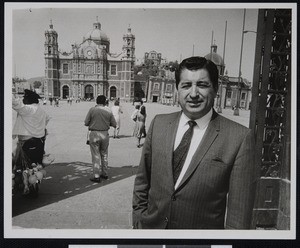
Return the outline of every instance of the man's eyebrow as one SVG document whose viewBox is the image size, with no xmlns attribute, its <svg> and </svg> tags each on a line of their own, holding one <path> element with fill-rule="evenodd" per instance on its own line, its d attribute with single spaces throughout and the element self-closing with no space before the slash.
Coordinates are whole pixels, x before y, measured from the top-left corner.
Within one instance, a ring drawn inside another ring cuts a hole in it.
<svg viewBox="0 0 300 248">
<path fill-rule="evenodd" d="M 199 83 L 206 83 L 210 84 L 210 82 L 206 80 L 200 80 L 196 82 Z"/>
<path fill-rule="evenodd" d="M 195 83 L 197 84 L 210 84 L 212 83 L 206 80 L 200 80 Z M 181 81 L 180 84 L 193 84 L 193 82 L 189 81 Z"/>
</svg>

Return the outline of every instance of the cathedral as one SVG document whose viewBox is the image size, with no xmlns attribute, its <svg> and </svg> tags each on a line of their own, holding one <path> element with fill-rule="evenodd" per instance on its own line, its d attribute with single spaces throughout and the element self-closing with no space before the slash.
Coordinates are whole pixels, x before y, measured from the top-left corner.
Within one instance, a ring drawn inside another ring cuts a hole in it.
<svg viewBox="0 0 300 248">
<path fill-rule="evenodd" d="M 64 52 L 60 51 L 58 43 L 58 34 L 54 29 L 51 21 L 49 29 L 45 31 L 45 49 L 44 53 L 45 59 L 44 97 L 49 98 L 57 98 L 66 99 L 69 97 L 76 99 L 81 99 L 90 100 L 94 99 L 99 95 L 104 95 L 110 99 L 118 98 L 123 101 L 133 101 L 136 99 L 142 99 L 149 102 L 156 102 L 164 104 L 173 104 L 177 103 L 177 91 L 175 85 L 174 73 L 164 69 L 166 64 L 162 62 L 161 54 L 154 51 L 145 53 L 143 68 L 147 68 L 149 75 L 143 71 L 135 72 L 135 35 L 131 33 L 131 28 L 128 26 L 127 33 L 123 35 L 123 45 L 120 53 L 112 53 L 110 50 L 110 38 L 102 31 L 100 22 L 97 19 L 92 28 L 83 38 L 82 42 L 73 44 L 69 52 Z M 240 101 L 240 107 L 249 109 L 251 98 L 251 83 L 242 78 L 240 84 L 237 77 L 230 77 L 224 72 L 225 66 L 224 62 L 221 56 L 217 54 L 217 47 L 214 43 L 211 47 L 211 52 L 204 57 L 211 60 L 218 66 L 220 78 L 219 89 L 215 103 L 215 108 L 224 108 L 237 106 L 238 97 Z"/>
<path fill-rule="evenodd" d="M 122 51 L 118 54 L 110 53 L 110 40 L 102 30 L 100 22 L 97 20 L 93 25 L 93 29 L 84 36 L 82 42 L 78 44 L 72 44 L 70 52 L 63 52 L 59 50 L 58 38 L 58 34 L 54 29 L 51 21 L 49 29 L 45 31 L 45 50 L 44 54 L 45 58 L 45 71 L 44 94 L 47 98 L 54 97 L 59 97 L 66 100 L 69 97 L 85 99 L 93 99 L 102 94 L 110 98 L 119 98 L 125 101 L 131 101 L 134 97 L 134 81 L 133 70 L 135 59 L 135 37 L 131 32 L 131 28 L 128 27 L 127 33 L 123 35 L 123 42 Z"/>
</svg>

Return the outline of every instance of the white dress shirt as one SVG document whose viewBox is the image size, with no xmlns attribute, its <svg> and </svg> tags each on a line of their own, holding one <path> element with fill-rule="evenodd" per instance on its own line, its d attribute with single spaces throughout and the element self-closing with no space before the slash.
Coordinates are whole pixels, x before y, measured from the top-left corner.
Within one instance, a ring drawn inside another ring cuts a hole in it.
<svg viewBox="0 0 300 248">
<path fill-rule="evenodd" d="M 179 177 L 175 185 L 175 189 L 177 188 L 181 181 L 189 166 L 193 156 L 195 153 L 202 139 L 210 121 L 212 116 L 212 108 L 206 115 L 201 118 L 194 120 L 197 124 L 194 127 L 193 135 L 188 153 L 182 169 L 180 173 Z M 176 135 L 174 146 L 174 152 L 178 145 L 179 145 L 184 134 L 188 129 L 189 127 L 188 121 L 190 121 L 190 119 L 182 112 L 179 123 Z"/>
<path fill-rule="evenodd" d="M 17 112 L 17 116 L 15 124 L 13 130 L 12 135 L 19 135 L 19 138 L 26 139 L 33 137 L 40 138 L 45 135 L 45 129 L 48 122 L 50 118 L 48 114 L 37 104 L 33 104 L 27 105 L 23 104 L 22 99 L 13 97 L 12 102 L 12 108 Z"/>
</svg>

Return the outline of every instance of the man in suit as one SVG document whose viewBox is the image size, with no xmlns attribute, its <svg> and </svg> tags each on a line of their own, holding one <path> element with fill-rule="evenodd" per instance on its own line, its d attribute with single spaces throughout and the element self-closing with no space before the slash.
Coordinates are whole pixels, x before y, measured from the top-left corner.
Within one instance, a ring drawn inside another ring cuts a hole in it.
<svg viewBox="0 0 300 248">
<path fill-rule="evenodd" d="M 255 187 L 257 181 L 255 164 L 254 147 L 254 137 L 251 130 L 219 115 L 213 109 L 214 100 L 218 90 L 218 69 L 213 62 L 202 57 L 191 57 L 182 61 L 176 71 L 175 75 L 179 101 L 182 111 L 169 114 L 157 115 L 152 121 L 144 144 L 140 163 L 134 184 L 133 201 L 133 228 L 150 229 L 249 229 L 254 199 Z"/>
</svg>

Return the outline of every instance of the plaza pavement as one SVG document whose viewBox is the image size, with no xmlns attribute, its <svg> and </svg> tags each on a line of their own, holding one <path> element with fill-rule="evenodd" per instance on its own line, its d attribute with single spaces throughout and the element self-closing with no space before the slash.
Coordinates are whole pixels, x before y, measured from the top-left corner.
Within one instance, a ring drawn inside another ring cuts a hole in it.
<svg viewBox="0 0 300 248">
<path fill-rule="evenodd" d="M 110 138 L 109 153 L 109 179 L 98 184 L 90 181 L 91 159 L 89 147 L 86 143 L 87 127 L 84 126 L 83 122 L 90 107 L 94 106 L 96 102 L 82 102 L 69 104 L 65 101 L 61 101 L 59 107 L 50 106 L 49 102 L 43 107 L 51 117 L 47 128 L 49 133 L 46 140 L 46 152 L 55 157 L 54 162 L 46 168 L 47 174 L 41 184 L 38 198 L 34 199 L 26 198 L 19 194 L 13 195 L 12 208 L 12 222 L 13 228 L 64 229 L 130 229 L 132 225 L 131 220 L 131 204 L 134 179 L 142 149 L 136 147 L 136 139 L 132 137 L 133 123 L 130 118 L 135 106 L 130 103 L 121 102 L 123 112 L 121 119 L 120 139 Z M 153 117 L 159 113 L 168 113 L 180 110 L 178 106 L 168 106 L 155 103 L 145 103 L 147 113 L 146 128 L 148 128 Z M 248 127 L 250 111 L 240 110 L 240 116 L 234 116 L 231 109 L 221 110 L 223 115 Z M 13 117 L 13 124 L 15 117 L 15 111 Z"/>
</svg>

